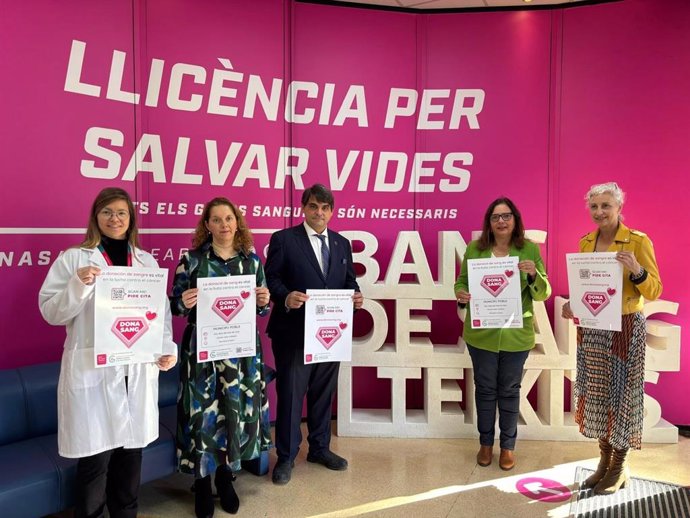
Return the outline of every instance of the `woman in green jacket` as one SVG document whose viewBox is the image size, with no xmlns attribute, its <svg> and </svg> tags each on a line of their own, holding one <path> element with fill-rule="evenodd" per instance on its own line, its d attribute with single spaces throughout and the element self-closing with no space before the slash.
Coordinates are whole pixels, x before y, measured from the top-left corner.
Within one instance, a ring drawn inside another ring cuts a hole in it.
<svg viewBox="0 0 690 518">
<path fill-rule="evenodd" d="M 477 455 L 478 465 L 486 467 L 492 463 L 496 409 L 498 405 L 501 450 L 499 461 L 500 469 L 509 470 L 515 466 L 514 451 L 517 434 L 520 391 L 523 368 L 529 352 L 535 346 L 535 333 L 533 323 L 533 300 L 544 301 L 550 296 L 551 291 L 538 245 L 526 239 L 521 214 L 509 198 L 499 198 L 490 204 L 484 217 L 482 233 L 479 239 L 469 243 L 462 264 L 461 273 L 455 284 L 456 297 L 461 308 L 467 306 L 463 335 L 473 362 L 478 431 L 480 435 L 480 449 Z M 523 328 L 487 329 L 472 329 L 471 324 L 472 315 L 468 304 L 471 299 L 468 284 L 467 259 L 497 258 L 515 256 L 519 258 L 518 266 L 520 273 L 523 324 Z"/>
</svg>

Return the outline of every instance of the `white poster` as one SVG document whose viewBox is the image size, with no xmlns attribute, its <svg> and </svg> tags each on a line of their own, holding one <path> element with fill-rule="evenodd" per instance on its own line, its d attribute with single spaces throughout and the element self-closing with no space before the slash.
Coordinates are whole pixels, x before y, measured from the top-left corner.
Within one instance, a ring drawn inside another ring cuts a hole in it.
<svg viewBox="0 0 690 518">
<path fill-rule="evenodd" d="M 355 290 L 307 290 L 308 299 L 305 304 L 304 364 L 339 361 L 351 361 L 352 351 L 353 296 Z"/>
<path fill-rule="evenodd" d="M 618 331 L 621 329 L 623 266 L 617 261 L 615 252 L 605 252 L 603 253 L 574 253 L 566 254 L 568 279 L 571 310 L 575 316 L 574 323 L 581 327 Z"/>
<path fill-rule="evenodd" d="M 243 357 L 256 356 L 256 278 L 254 274 L 233 276 L 205 278 L 197 278 L 198 293 L 197 300 L 197 361 L 201 362 Z"/>
<path fill-rule="evenodd" d="M 96 367 L 154 362 L 162 354 L 164 323 L 167 302 L 167 270 L 154 268 L 116 267 L 103 267 L 95 282 L 94 351 Z"/>
<path fill-rule="evenodd" d="M 519 257 L 503 257 L 501 258 L 471 259 L 467 261 L 469 290 L 471 297 L 470 302 L 472 321 L 471 328 L 523 328 L 520 274 L 518 267 Z"/>
</svg>

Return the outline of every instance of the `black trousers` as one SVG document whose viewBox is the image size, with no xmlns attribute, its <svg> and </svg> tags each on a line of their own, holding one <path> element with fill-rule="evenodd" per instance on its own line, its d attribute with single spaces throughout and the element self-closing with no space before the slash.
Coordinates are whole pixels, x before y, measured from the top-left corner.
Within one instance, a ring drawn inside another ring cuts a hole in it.
<svg viewBox="0 0 690 518">
<path fill-rule="evenodd" d="M 140 483 L 142 455 L 142 449 L 130 449 L 119 448 L 100 453 L 92 456 L 80 458 L 77 465 L 75 518 L 103 518 L 106 504 L 111 518 L 135 518 L 138 510 L 138 495 Z"/>
<path fill-rule="evenodd" d="M 273 339 L 272 344 L 276 365 L 277 412 L 275 429 L 277 457 L 282 461 L 291 461 L 297 456 L 302 439 L 300 427 L 305 393 L 307 398 L 307 417 L 309 452 L 318 453 L 329 448 L 331 436 L 331 423 L 333 396 L 337 387 L 339 363 L 333 362 L 304 365 L 303 347 Z"/>
</svg>

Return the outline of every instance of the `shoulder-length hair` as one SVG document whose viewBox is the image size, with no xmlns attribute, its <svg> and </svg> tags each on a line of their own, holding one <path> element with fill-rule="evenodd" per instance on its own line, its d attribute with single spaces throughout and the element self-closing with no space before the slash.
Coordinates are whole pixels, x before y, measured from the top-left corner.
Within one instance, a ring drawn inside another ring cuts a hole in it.
<svg viewBox="0 0 690 518">
<path fill-rule="evenodd" d="M 247 225 L 245 217 L 239 209 L 231 201 L 224 197 L 217 197 L 206 203 L 201 217 L 196 226 L 192 242 L 192 246 L 195 250 L 211 240 L 211 236 L 206 226 L 210 218 L 211 210 L 215 207 L 224 205 L 230 208 L 234 214 L 237 222 L 237 230 L 234 236 L 233 244 L 236 250 L 241 251 L 245 254 L 251 253 L 253 246 L 253 238 L 250 230 Z"/>
<path fill-rule="evenodd" d="M 114 201 L 121 200 L 126 201 L 129 214 L 129 223 L 126 235 L 129 244 L 133 247 L 140 248 L 136 215 L 135 209 L 129 194 L 124 189 L 113 187 L 102 189 L 96 197 L 91 208 L 88 225 L 84 239 L 78 246 L 85 248 L 95 248 L 100 244 L 102 236 L 98 224 L 98 215 L 102 209 Z"/>
<path fill-rule="evenodd" d="M 525 238 L 525 231 L 523 221 L 520 212 L 512 201 L 506 197 L 502 197 L 493 201 L 488 207 L 484 216 L 482 232 L 478 242 L 478 249 L 485 250 L 491 247 L 495 244 L 495 238 L 491 229 L 491 223 L 490 219 L 495 207 L 501 204 L 507 205 L 513 215 L 515 225 L 511 237 L 511 244 L 520 249 L 524 248 Z"/>
</svg>

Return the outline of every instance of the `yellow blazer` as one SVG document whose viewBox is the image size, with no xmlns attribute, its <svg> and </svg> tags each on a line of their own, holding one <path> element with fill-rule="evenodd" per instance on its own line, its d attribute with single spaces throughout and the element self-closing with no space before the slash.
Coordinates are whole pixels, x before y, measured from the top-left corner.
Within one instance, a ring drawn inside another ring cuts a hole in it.
<svg viewBox="0 0 690 518">
<path fill-rule="evenodd" d="M 663 287 L 659 274 L 652 243 L 645 233 L 630 229 L 621 222 L 619 226 L 612 245 L 608 248 L 607 252 L 632 251 L 640 265 L 644 268 L 645 274 L 639 279 L 632 281 L 630 275 L 623 275 L 623 296 L 622 314 L 641 312 L 643 308 L 644 299 L 655 300 L 661 295 Z M 584 236 L 580 241 L 579 246 L 580 252 L 595 252 L 598 229 Z"/>
</svg>

